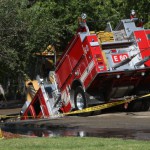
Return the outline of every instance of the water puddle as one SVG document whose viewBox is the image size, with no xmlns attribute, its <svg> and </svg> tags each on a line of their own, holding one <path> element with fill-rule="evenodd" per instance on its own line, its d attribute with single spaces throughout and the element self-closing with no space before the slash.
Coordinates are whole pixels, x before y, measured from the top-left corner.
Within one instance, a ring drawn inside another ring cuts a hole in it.
<svg viewBox="0 0 150 150">
<path fill-rule="evenodd" d="M 51 130 L 46 128 L 36 128 L 38 129 L 32 128 L 22 128 L 18 129 L 3 127 L 2 130 L 13 133 L 18 134 L 27 135 L 25 136 L 34 137 L 65 137 L 69 136 L 78 137 L 92 137 L 117 138 L 128 139 L 145 140 L 150 140 L 150 130 L 135 130 L 117 129 L 90 129 L 82 129 L 77 127 L 75 128 L 51 128 Z"/>
</svg>

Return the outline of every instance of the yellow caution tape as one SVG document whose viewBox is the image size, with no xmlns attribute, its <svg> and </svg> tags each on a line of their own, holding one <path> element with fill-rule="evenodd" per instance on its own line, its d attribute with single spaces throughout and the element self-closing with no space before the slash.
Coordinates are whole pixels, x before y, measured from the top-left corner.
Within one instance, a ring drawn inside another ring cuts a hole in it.
<svg viewBox="0 0 150 150">
<path fill-rule="evenodd" d="M 128 103 L 134 100 L 141 99 L 142 98 L 149 97 L 150 95 L 150 93 L 139 97 L 134 97 L 124 100 L 113 102 L 105 104 L 93 106 L 94 107 L 90 107 L 80 110 L 78 110 L 66 113 L 62 113 L 65 115 L 68 115 L 77 114 L 90 112 L 95 111 L 101 110 L 112 107 L 126 103 Z"/>
<path fill-rule="evenodd" d="M 150 93 L 142 96 L 137 97 L 133 97 L 123 100 L 112 102 L 104 104 L 94 106 L 90 107 L 80 110 L 73 111 L 71 112 L 63 113 L 58 115 L 52 116 L 43 116 L 48 118 L 51 117 L 57 117 L 71 115 L 83 113 L 93 112 L 94 111 L 98 111 L 108 108 L 120 105 L 126 103 L 130 103 L 132 101 L 137 100 L 143 98 L 150 97 Z M 19 116 L 14 116 L 0 115 L 0 119 L 3 118 L 19 118 L 24 117 L 36 119 L 40 117 L 36 117 L 36 118 L 33 116 L 23 116 L 17 115 Z"/>
<path fill-rule="evenodd" d="M 0 119 L 13 118 L 19 118 L 21 116 L 19 115 L 13 115 L 15 116 L 9 115 L 11 116 L 7 115 L 0 115 Z"/>
<path fill-rule="evenodd" d="M 120 100 L 122 101 L 117 102 L 119 101 L 115 102 L 108 103 L 106 104 L 98 105 L 91 107 L 86 108 L 81 110 L 71 111 L 73 112 L 64 113 L 64 115 L 68 115 L 75 114 L 85 113 L 95 111 L 101 110 L 112 107 L 126 103 L 130 102 L 131 101 L 133 100 Z"/>
</svg>

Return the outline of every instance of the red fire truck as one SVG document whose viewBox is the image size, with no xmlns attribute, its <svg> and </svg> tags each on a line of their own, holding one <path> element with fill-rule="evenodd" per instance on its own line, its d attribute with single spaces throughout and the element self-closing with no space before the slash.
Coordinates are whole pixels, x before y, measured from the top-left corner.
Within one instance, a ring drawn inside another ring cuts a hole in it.
<svg viewBox="0 0 150 150">
<path fill-rule="evenodd" d="M 81 110 L 87 107 L 121 100 L 128 97 L 144 95 L 150 92 L 150 30 L 144 29 L 143 25 L 137 25 L 138 18 L 125 19 L 121 20 L 117 26 L 113 30 L 110 23 L 107 24 L 105 31 L 95 32 L 90 32 L 88 27 L 86 23 L 86 14 L 82 14 L 82 16 L 79 22 L 79 27 L 76 34 L 72 39 L 68 45 L 65 52 L 57 63 L 55 73 L 54 71 L 55 79 L 55 87 L 58 91 L 54 94 L 61 97 L 55 99 L 51 94 L 51 97 L 45 96 L 46 98 L 38 96 L 39 95 L 48 93 L 48 86 L 43 84 L 39 92 L 41 94 L 37 94 L 23 115 L 26 116 L 31 115 L 38 116 L 40 113 L 49 116 L 63 112 L 68 112 L 72 110 Z M 147 98 L 142 98 L 144 99 L 137 100 L 128 104 L 128 109 L 132 111 L 145 111 L 149 109 L 150 105 L 150 100 Z M 33 110 L 29 111 L 31 107 L 35 109 L 35 112 Z M 54 108 L 56 110 L 54 114 Z M 38 100 L 38 105 L 37 102 L 37 98 Z M 38 114 L 35 113 L 38 111 Z M 41 101 L 45 101 L 44 103 Z"/>
</svg>

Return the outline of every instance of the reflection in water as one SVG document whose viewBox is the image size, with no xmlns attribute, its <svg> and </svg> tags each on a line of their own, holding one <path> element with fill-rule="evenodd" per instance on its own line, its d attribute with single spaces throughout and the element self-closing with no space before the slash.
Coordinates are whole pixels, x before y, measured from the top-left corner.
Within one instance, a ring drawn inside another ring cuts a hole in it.
<svg viewBox="0 0 150 150">
<path fill-rule="evenodd" d="M 44 130 L 39 129 L 35 130 L 34 129 L 32 130 L 26 130 L 22 129 L 18 130 L 18 129 L 16 130 L 8 128 L 3 128 L 3 130 L 9 132 L 17 134 L 20 134 L 33 137 L 61 137 L 59 136 L 63 137 L 68 136 L 80 137 L 84 137 L 86 136 L 86 132 L 84 131 L 79 131 L 72 129 L 74 130 L 68 129 L 70 130 L 61 130 L 63 129 L 59 130 L 60 129 L 56 130 L 52 130 L 54 131 L 44 129 Z"/>
<path fill-rule="evenodd" d="M 36 131 L 32 132 L 32 134 L 29 133 L 31 132 L 27 132 L 28 137 L 29 136 L 33 136 L 31 137 L 35 136 L 40 137 L 61 137 L 59 136 L 64 137 L 70 136 L 79 137 L 85 137 L 86 135 L 85 131 L 78 131 L 70 130 L 66 131 L 68 130 L 62 131 L 64 130 L 55 131 L 46 130 L 42 131 Z"/>
<path fill-rule="evenodd" d="M 83 129 L 85 130 L 78 128 L 56 128 L 50 130 L 45 128 L 43 129 L 39 128 L 35 129 L 36 128 L 32 129 L 23 128 L 14 130 L 15 129 L 7 128 L 6 127 L 2 129 L 5 131 L 14 133 L 21 134 L 32 137 L 63 137 L 67 136 L 82 137 L 103 137 L 108 138 L 112 137 L 125 139 L 129 139 L 146 140 L 150 140 L 150 130 L 140 131 L 142 130 L 134 130 L 116 129 Z"/>
</svg>

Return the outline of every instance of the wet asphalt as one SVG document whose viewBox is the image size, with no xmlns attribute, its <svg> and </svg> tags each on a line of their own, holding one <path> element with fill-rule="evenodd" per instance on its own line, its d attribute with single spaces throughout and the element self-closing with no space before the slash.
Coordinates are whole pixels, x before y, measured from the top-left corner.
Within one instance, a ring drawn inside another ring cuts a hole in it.
<svg viewBox="0 0 150 150">
<path fill-rule="evenodd" d="M 146 140 L 150 141 L 150 110 L 146 112 L 120 112 L 107 110 L 98 115 L 94 114 L 92 115 L 94 116 L 67 116 L 53 119 L 47 118 L 48 119 L 26 120 L 14 119 L 12 118 L 7 120 L 3 119 L 1 119 L 0 126 L 1 129 L 5 131 L 19 134 L 31 137 L 53 137 L 60 136 L 64 137 L 65 136 L 88 137 L 99 137 L 116 138 L 129 139 L 142 140 Z M 0 115 L 6 115 L 10 116 L 15 115 L 13 116 L 18 115 L 21 109 L 22 103 L 18 102 L 19 101 L 15 101 L 13 102 L 9 102 L 7 106 L 4 106 L 0 107 Z"/>
</svg>

